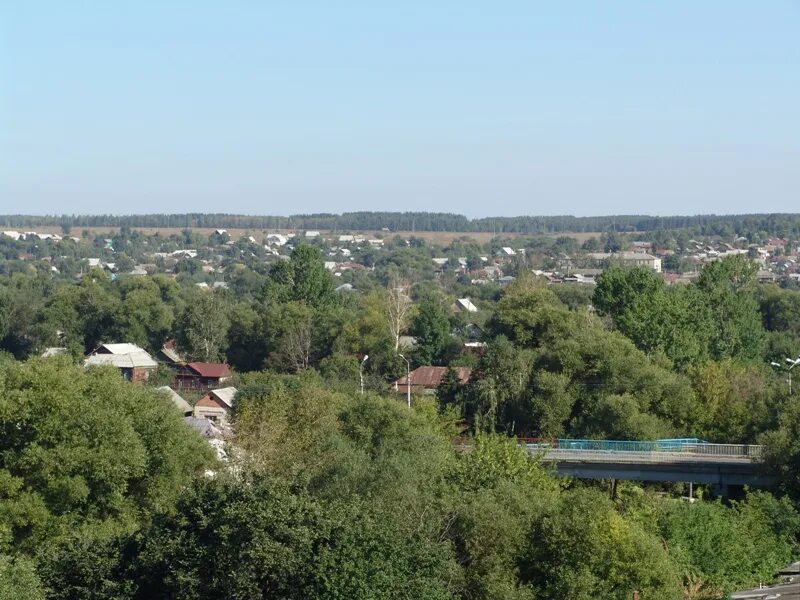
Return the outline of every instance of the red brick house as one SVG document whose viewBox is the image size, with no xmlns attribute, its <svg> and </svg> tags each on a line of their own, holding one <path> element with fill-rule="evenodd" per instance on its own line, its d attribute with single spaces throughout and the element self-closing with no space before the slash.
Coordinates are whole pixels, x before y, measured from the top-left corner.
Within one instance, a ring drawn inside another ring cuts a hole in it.
<svg viewBox="0 0 800 600">
<path fill-rule="evenodd" d="M 207 389 L 216 387 L 230 378 L 231 374 L 230 367 L 224 363 L 190 362 L 180 366 L 179 371 L 175 378 L 174 387 L 181 389 Z"/>
<path fill-rule="evenodd" d="M 447 371 L 448 367 L 426 366 L 422 366 L 410 372 L 411 388 L 412 393 L 433 394 L 441 383 Z M 462 385 L 468 383 L 471 375 L 471 369 L 467 367 L 456 367 L 455 370 Z M 402 377 L 394 382 L 394 387 L 395 391 L 405 394 L 408 388 L 407 377 Z"/>
<path fill-rule="evenodd" d="M 235 387 L 220 388 L 222 389 L 210 390 L 207 394 L 197 401 L 194 407 L 194 417 L 199 418 L 205 418 L 217 423 L 226 423 L 236 395 L 237 391 Z"/>
</svg>

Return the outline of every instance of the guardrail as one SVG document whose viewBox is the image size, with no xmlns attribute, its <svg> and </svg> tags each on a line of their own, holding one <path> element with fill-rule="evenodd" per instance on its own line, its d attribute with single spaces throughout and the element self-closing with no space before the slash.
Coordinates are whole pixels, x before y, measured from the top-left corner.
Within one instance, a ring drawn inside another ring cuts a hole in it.
<svg viewBox="0 0 800 600">
<path fill-rule="evenodd" d="M 532 450 L 549 450 L 594 453 L 633 453 L 682 454 L 759 459 L 763 456 L 763 446 L 757 445 L 731 444 L 721 444 L 711 443 L 695 438 L 666 439 L 650 441 L 609 440 L 567 439 L 546 440 L 534 438 L 518 438 L 518 444 Z"/>
</svg>

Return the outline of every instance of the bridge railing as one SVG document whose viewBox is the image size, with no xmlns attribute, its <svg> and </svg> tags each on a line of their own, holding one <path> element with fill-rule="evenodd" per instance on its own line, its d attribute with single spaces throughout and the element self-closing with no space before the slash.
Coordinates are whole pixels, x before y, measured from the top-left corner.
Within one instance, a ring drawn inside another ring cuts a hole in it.
<svg viewBox="0 0 800 600">
<path fill-rule="evenodd" d="M 695 438 L 682 438 L 647 441 L 621 440 L 558 439 L 519 438 L 518 442 L 531 450 L 552 450 L 578 452 L 609 453 L 666 453 L 670 454 L 679 453 L 725 457 L 737 457 L 758 459 L 762 457 L 763 446 L 738 444 L 721 444 L 711 443 Z"/>
</svg>

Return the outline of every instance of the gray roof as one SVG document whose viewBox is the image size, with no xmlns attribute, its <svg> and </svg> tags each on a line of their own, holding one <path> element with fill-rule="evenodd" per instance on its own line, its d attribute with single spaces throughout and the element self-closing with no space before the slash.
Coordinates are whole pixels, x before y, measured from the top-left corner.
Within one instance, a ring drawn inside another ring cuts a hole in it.
<svg viewBox="0 0 800 600">
<path fill-rule="evenodd" d="M 161 354 L 173 362 L 176 363 L 184 362 L 184 359 L 177 350 L 164 346 L 161 350 Z"/>
<path fill-rule="evenodd" d="M 631 252 L 622 252 L 617 255 L 620 259 L 627 261 L 647 260 L 648 261 L 656 260 L 658 258 L 647 253 Z"/>
<path fill-rule="evenodd" d="M 733 600 L 800 600 L 800 585 L 796 582 L 789 582 L 776 585 L 757 588 L 732 593 L 729 597 Z"/>
<path fill-rule="evenodd" d="M 230 387 L 222 388 L 210 391 L 209 393 L 214 396 L 230 408 L 232 408 L 233 402 L 236 394 L 238 390 L 234 387 Z"/>
<path fill-rule="evenodd" d="M 47 347 L 41 355 L 43 358 L 47 358 L 56 356 L 68 353 L 68 349 L 65 347 Z"/>
<path fill-rule="evenodd" d="M 168 386 L 163 386 L 156 389 L 167 394 L 173 402 L 178 409 L 184 414 L 191 413 L 193 410 L 192 406 L 183 398 L 176 392 Z"/>
<path fill-rule="evenodd" d="M 221 435 L 221 431 L 209 420 L 205 418 L 199 418 L 191 416 L 186 416 L 184 420 L 186 424 L 195 429 L 204 437 L 209 438 L 216 438 Z"/>
<path fill-rule="evenodd" d="M 417 338 L 413 336 L 399 336 L 398 343 L 399 347 L 405 349 L 415 349 L 418 344 Z"/>
<path fill-rule="evenodd" d="M 456 300 L 456 306 L 460 309 L 469 312 L 477 312 L 478 308 L 473 304 L 469 298 L 462 298 Z"/>
<path fill-rule="evenodd" d="M 100 346 L 99 350 L 104 350 L 111 354 L 128 354 L 138 352 L 146 352 L 142 348 L 135 344 L 129 343 L 107 343 Z"/>
<path fill-rule="evenodd" d="M 147 352 L 143 351 L 126 354 L 95 354 L 85 359 L 85 366 L 97 366 L 110 365 L 119 368 L 156 368 L 158 364 Z"/>
<path fill-rule="evenodd" d="M 790 575 L 800 575 L 800 561 L 796 561 L 786 566 L 777 573 L 780 575 L 792 576 Z"/>
</svg>

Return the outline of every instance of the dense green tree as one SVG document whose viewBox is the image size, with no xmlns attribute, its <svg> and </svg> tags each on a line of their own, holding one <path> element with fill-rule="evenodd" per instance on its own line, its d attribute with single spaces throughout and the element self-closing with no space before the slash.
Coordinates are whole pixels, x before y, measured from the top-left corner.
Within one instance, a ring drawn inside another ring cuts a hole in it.
<svg viewBox="0 0 800 600">
<path fill-rule="evenodd" d="M 329 272 L 325 268 L 320 258 L 320 253 L 317 248 L 305 244 L 301 244 L 295 248 L 291 255 L 292 277 L 292 300 L 303 302 L 315 308 L 329 305 L 334 301 L 333 282 Z"/>
<path fill-rule="evenodd" d="M 186 427 L 171 402 L 147 388 L 126 383 L 114 369 L 98 368 L 86 370 L 63 359 L 37 360 L 22 364 L 0 364 L 0 515 L 0 549 L 9 545 L 17 550 L 32 549 L 46 537 L 65 533 L 81 523 L 109 521 L 136 523 L 151 511 L 169 508 L 183 485 L 200 468 L 211 463 L 211 449 L 191 430 Z"/>
<path fill-rule="evenodd" d="M 776 390 L 769 382 L 766 366 L 735 362 L 729 360 L 713 362 L 691 369 L 690 375 L 696 396 L 696 403 L 692 420 L 695 434 L 699 437 L 722 443 L 754 443 L 759 433 L 773 428 L 776 424 L 773 420 L 778 404 Z"/>
<path fill-rule="evenodd" d="M 35 571 L 35 564 L 30 560 L 23 557 L 12 558 L 6 555 L 0 554 L 0 600 L 45 600 L 45 591 Z"/>
<path fill-rule="evenodd" d="M 449 315 L 441 299 L 431 294 L 423 298 L 419 303 L 417 313 L 412 323 L 411 330 L 417 338 L 417 345 L 415 351 L 416 362 L 423 365 L 437 365 L 441 363 L 450 340 L 450 328 Z"/>
<path fill-rule="evenodd" d="M 41 351 L 45 346 L 55 342 L 56 327 L 45 319 L 44 308 L 47 296 L 51 293 L 52 286 L 49 280 L 42 275 L 32 276 L 18 274 L 9 279 L 6 289 L 0 295 L 0 325 L 4 330 L 4 335 L 0 342 L 0 349 L 10 352 L 20 359 Z"/>
<path fill-rule="evenodd" d="M 228 345 L 227 334 L 229 323 L 228 308 L 219 295 L 212 292 L 199 290 L 194 292 L 177 322 L 177 340 L 180 348 L 190 359 L 211 362 L 218 361 L 223 355 Z"/>
<path fill-rule="evenodd" d="M 702 291 L 712 316 L 711 356 L 715 358 L 733 357 L 758 358 L 763 355 L 764 334 L 755 293 L 757 266 L 742 255 L 737 255 L 706 265 L 696 285 Z"/>
<path fill-rule="evenodd" d="M 525 582 L 535 587 L 544 598 L 568 598 L 576 600 L 594 600 L 598 598 L 629 600 L 637 590 L 643 598 L 680 600 L 683 596 L 679 574 L 667 551 L 657 538 L 649 535 L 635 523 L 627 521 L 618 514 L 609 500 L 598 492 L 578 490 L 567 494 L 558 503 L 554 503 L 541 518 L 534 522 L 530 536 L 530 543 L 522 561 L 520 577 Z"/>
<path fill-rule="evenodd" d="M 789 564 L 798 548 L 796 538 L 800 521 L 797 512 L 788 502 L 775 500 L 767 494 L 750 494 L 744 502 L 737 502 L 729 509 L 718 502 L 704 502 L 691 505 L 673 502 L 660 504 L 656 509 L 658 529 L 682 575 L 684 588 L 691 597 L 706 599 L 725 597 L 728 592 L 750 586 L 755 581 L 770 581 L 774 575 L 774 564 Z"/>
<path fill-rule="evenodd" d="M 594 306 L 603 314 L 608 314 L 617 322 L 618 326 L 623 323 L 627 312 L 641 304 L 652 303 L 653 298 L 664 288 L 663 280 L 649 268 L 643 267 L 633 268 L 611 267 L 598 276 L 593 299 Z"/>
<path fill-rule="evenodd" d="M 229 328 L 227 334 L 229 344 L 226 355 L 228 362 L 239 372 L 258 370 L 265 367 L 265 362 L 270 351 L 272 341 L 268 334 L 265 317 L 263 313 L 258 312 L 254 306 L 246 302 L 236 304 L 231 308 Z"/>
<path fill-rule="evenodd" d="M 123 297 L 116 320 L 115 328 L 118 332 L 117 336 L 119 340 L 135 343 L 154 352 L 160 349 L 172 330 L 174 318 L 173 308 L 163 301 L 159 286 L 153 280 L 136 277 L 132 281 L 121 278 L 120 284 Z"/>
</svg>

